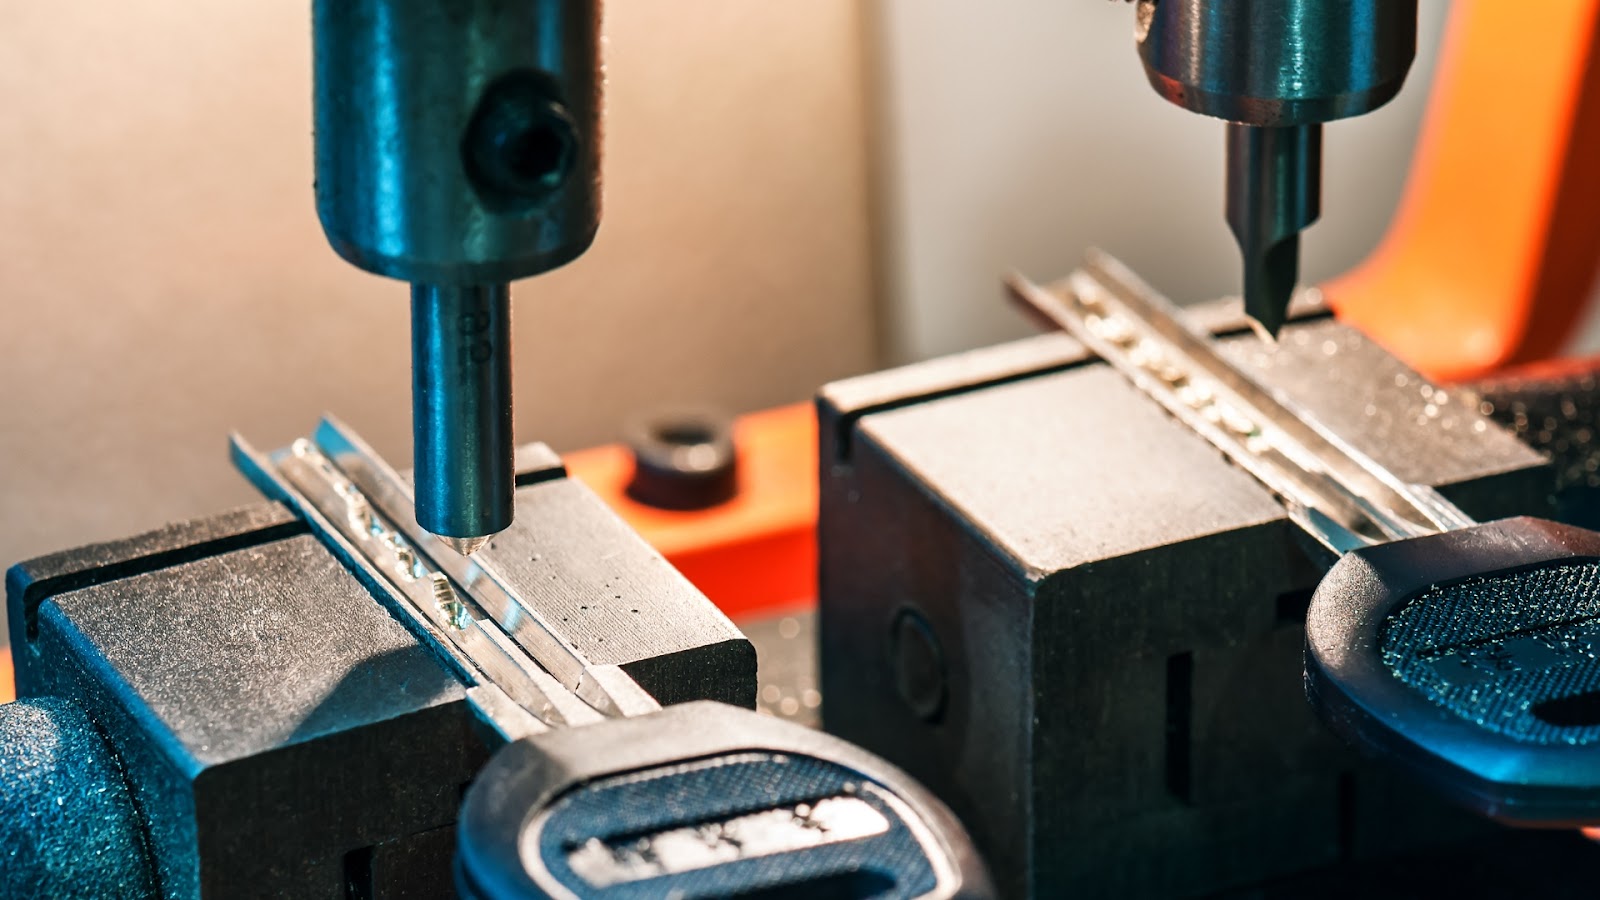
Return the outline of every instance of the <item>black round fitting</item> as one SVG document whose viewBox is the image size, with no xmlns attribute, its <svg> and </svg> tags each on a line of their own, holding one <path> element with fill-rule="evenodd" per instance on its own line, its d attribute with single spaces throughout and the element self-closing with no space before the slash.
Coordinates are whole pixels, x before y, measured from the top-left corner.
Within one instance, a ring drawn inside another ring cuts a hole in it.
<svg viewBox="0 0 1600 900">
<path fill-rule="evenodd" d="M 736 448 L 730 418 L 707 410 L 687 410 L 654 414 L 634 421 L 626 428 L 626 442 L 633 454 L 635 469 L 625 493 L 637 502 L 662 509 L 686 511 L 708 508 L 730 500 L 738 491 Z"/>
</svg>

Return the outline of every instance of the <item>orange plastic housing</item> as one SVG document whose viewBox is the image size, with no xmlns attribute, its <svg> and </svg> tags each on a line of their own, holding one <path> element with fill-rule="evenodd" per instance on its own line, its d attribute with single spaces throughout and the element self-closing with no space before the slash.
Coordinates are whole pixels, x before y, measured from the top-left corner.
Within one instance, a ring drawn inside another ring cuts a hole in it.
<svg viewBox="0 0 1600 900">
<path fill-rule="evenodd" d="M 1469 379 L 1507 366 L 1551 357 L 1562 351 L 1591 296 L 1600 244 L 1600 65 L 1595 65 L 1598 0 L 1570 0 L 1532 5 L 1491 0 L 1458 0 L 1453 8 L 1411 173 L 1393 223 L 1378 249 L 1358 268 L 1324 286 L 1337 313 L 1426 375 L 1443 380 Z"/>
<path fill-rule="evenodd" d="M 607 445 L 563 455 L 569 473 L 592 489 L 730 617 L 784 611 L 812 604 L 816 594 L 815 522 L 818 498 L 816 413 L 810 404 L 798 404 L 741 416 L 734 425 L 739 489 L 733 500 L 705 510 L 688 512 L 667 511 L 637 503 L 625 493 L 634 466 L 625 446 Z"/>
<path fill-rule="evenodd" d="M 9 702 L 15 698 L 14 679 L 9 648 L 0 646 L 0 704 Z"/>
</svg>

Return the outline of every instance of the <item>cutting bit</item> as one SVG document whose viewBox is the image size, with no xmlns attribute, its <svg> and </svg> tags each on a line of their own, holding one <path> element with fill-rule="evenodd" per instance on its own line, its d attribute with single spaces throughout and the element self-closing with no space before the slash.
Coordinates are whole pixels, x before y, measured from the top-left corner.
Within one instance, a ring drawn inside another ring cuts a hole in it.
<svg viewBox="0 0 1600 900">
<path fill-rule="evenodd" d="M 1311 124 L 1283 127 L 1262 127 L 1230 122 L 1227 128 L 1227 155 L 1226 216 L 1243 255 L 1243 293 L 1245 310 L 1262 334 L 1274 340 L 1286 321 L 1288 307 L 1299 275 L 1299 233 L 1320 216 L 1321 125 Z"/>
<path fill-rule="evenodd" d="M 462 555 L 470 555 L 511 524 L 514 511 L 514 446 L 512 428 L 509 291 L 505 284 L 457 286 L 414 284 L 412 288 L 413 408 L 417 523 Z"/>
<path fill-rule="evenodd" d="M 332 248 L 356 267 L 411 284 L 416 522 L 461 554 L 471 553 L 513 522 L 514 496 L 508 283 L 561 267 L 587 250 L 597 230 L 600 210 L 601 68 L 598 0 L 313 0 L 316 195 L 318 216 Z"/>
</svg>

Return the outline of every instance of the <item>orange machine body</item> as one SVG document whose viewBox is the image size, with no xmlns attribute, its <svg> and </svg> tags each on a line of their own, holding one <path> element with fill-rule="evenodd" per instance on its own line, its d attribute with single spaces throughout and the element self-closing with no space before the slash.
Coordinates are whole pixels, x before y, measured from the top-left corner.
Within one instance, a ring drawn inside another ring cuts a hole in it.
<svg viewBox="0 0 1600 900">
<path fill-rule="evenodd" d="M 610 445 L 563 455 L 570 474 L 590 487 L 730 617 L 780 612 L 812 604 L 816 593 L 817 430 L 814 408 L 809 404 L 798 404 L 749 414 L 738 419 L 734 427 L 739 490 L 731 500 L 704 510 L 684 512 L 662 510 L 635 502 L 625 491 L 634 466 L 627 447 Z"/>
<path fill-rule="evenodd" d="M 1341 319 L 1357 326 L 1421 372 L 1441 381 L 1473 378 L 1510 366 L 1546 359 L 1566 349 L 1595 289 L 1596 261 L 1600 256 L 1600 66 L 1597 60 L 1600 1 L 1574 0 L 1532 6 L 1500 0 L 1458 0 L 1453 8 L 1411 173 L 1391 228 L 1375 252 L 1361 266 L 1325 285 L 1325 292 Z"/>
</svg>

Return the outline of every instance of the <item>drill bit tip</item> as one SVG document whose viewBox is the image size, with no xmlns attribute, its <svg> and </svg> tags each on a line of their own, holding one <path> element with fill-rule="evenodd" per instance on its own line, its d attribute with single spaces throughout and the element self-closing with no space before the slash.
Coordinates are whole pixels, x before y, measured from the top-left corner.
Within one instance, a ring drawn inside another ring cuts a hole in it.
<svg viewBox="0 0 1600 900">
<path fill-rule="evenodd" d="M 1297 235 L 1271 245 L 1261 252 L 1248 247 L 1244 251 L 1244 308 L 1256 333 L 1270 342 L 1274 342 L 1287 320 L 1289 307 L 1298 278 L 1299 240 Z"/>
<path fill-rule="evenodd" d="M 470 556 L 490 542 L 492 536 L 487 535 L 470 537 L 453 537 L 440 535 L 440 540 L 461 556 Z"/>
<path fill-rule="evenodd" d="M 1300 232 L 1317 219 L 1320 208 L 1321 126 L 1314 124 L 1278 127 L 1263 127 L 1230 122 L 1227 132 L 1227 218 L 1244 258 L 1244 310 L 1255 323 L 1257 333 L 1275 338 L 1287 320 L 1289 304 L 1298 278 Z"/>
<path fill-rule="evenodd" d="M 416 516 L 418 524 L 466 556 L 511 524 L 514 517 L 514 456 L 510 356 L 509 293 L 505 285 L 418 285 L 413 285 L 413 404 Z"/>
</svg>

